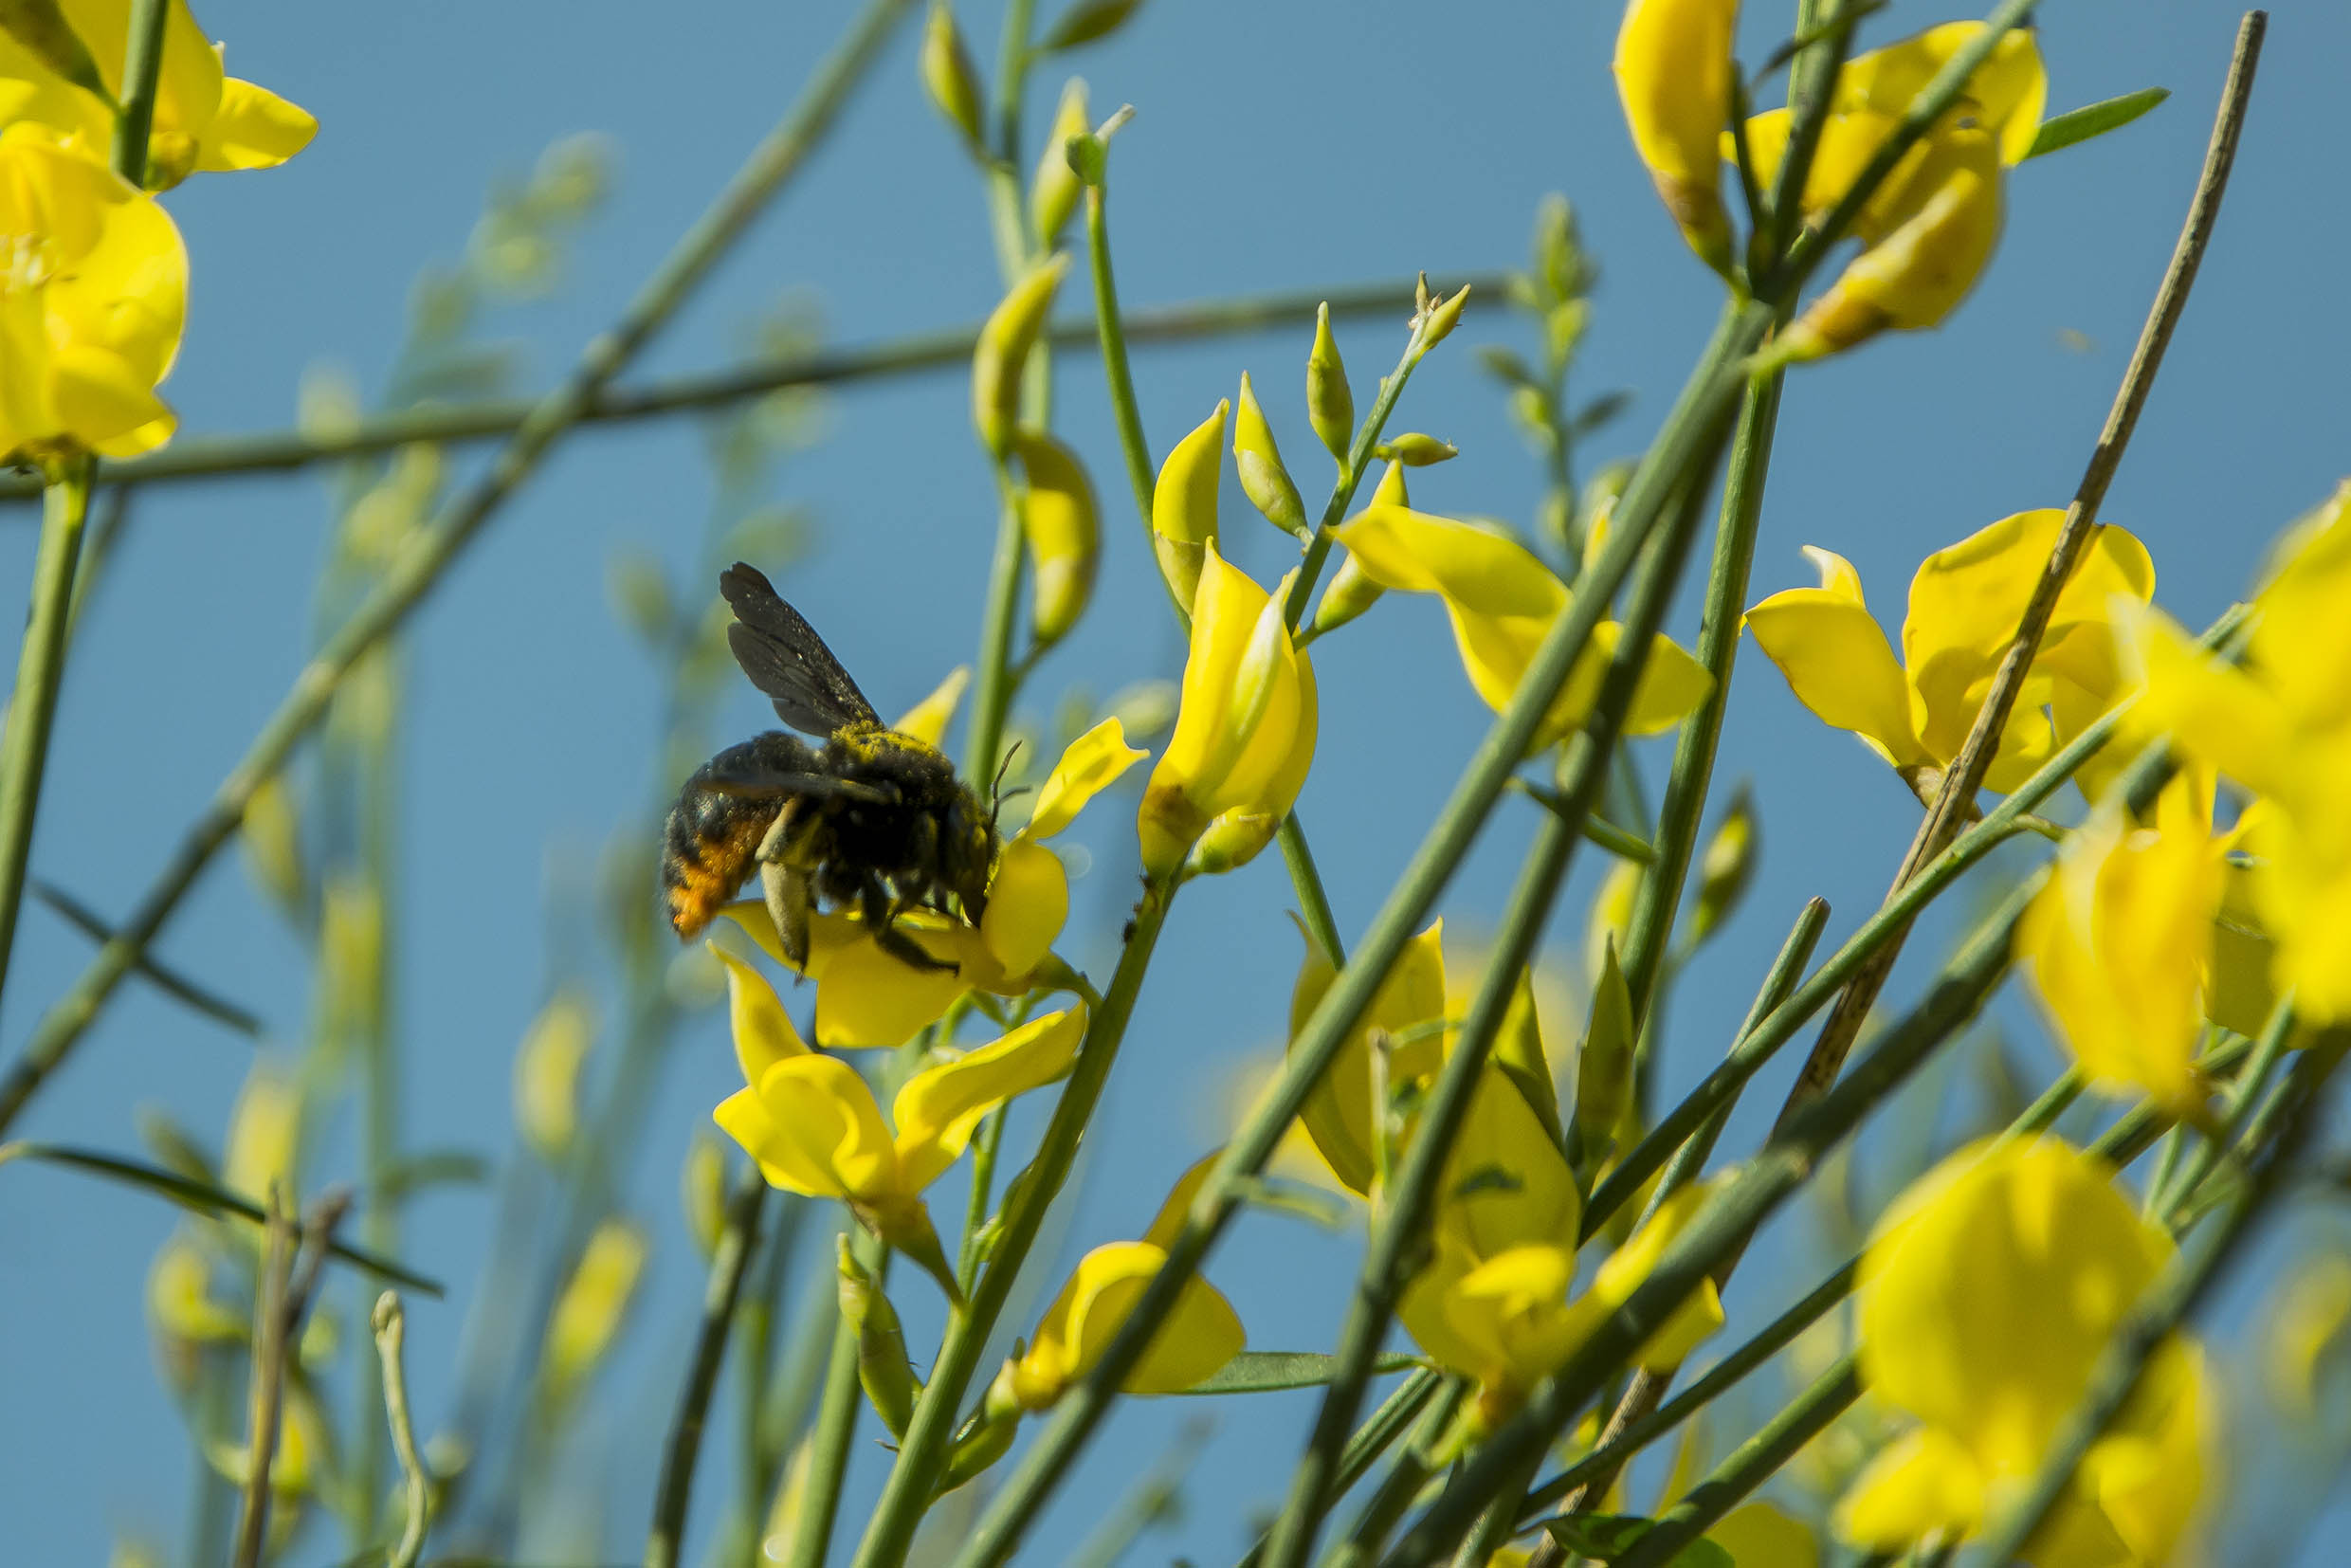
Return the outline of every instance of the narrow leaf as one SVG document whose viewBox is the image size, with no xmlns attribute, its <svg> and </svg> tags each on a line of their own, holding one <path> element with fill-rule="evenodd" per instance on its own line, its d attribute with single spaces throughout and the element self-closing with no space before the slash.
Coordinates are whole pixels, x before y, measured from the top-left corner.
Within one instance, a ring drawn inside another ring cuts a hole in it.
<svg viewBox="0 0 2351 1568">
<path fill-rule="evenodd" d="M 2149 87 L 2067 112 L 2043 122 L 2025 155 L 2028 159 L 2050 154 L 2107 133 L 2139 119 L 2170 97 L 2168 88 Z"/>
<path fill-rule="evenodd" d="M 1243 1351 L 1207 1379 L 1182 1393 L 1191 1396 L 1282 1391 L 1325 1385 L 1330 1381 L 1335 1368 L 1335 1358 L 1324 1354 Z M 1415 1369 L 1423 1364 L 1416 1357 L 1394 1354 L 1380 1357 L 1374 1366 L 1375 1375 L 1385 1375 Z"/>
<path fill-rule="evenodd" d="M 260 1225 L 266 1218 L 262 1208 L 240 1195 L 170 1171 L 99 1152 L 68 1146 L 18 1142 L 0 1145 L 0 1165 L 19 1157 L 77 1169 L 149 1191 L 204 1212 L 232 1214 Z M 371 1251 L 337 1242 L 329 1242 L 330 1253 L 382 1278 L 438 1298 L 446 1294 L 442 1284 Z"/>
<path fill-rule="evenodd" d="M 1081 0 L 1062 16 L 1038 46 L 1039 53 L 1059 52 L 1099 40 L 1123 26 L 1139 7 L 1141 0 Z"/>
<path fill-rule="evenodd" d="M 1543 1527 L 1552 1540 L 1571 1553 L 1605 1563 L 1626 1554 L 1656 1525 L 1654 1521 L 1637 1516 L 1577 1514 L 1554 1517 L 1543 1522 Z M 1681 1548 L 1669 1560 L 1667 1568 L 1738 1568 L 1729 1551 L 1713 1541 L 1701 1538 Z"/>
</svg>

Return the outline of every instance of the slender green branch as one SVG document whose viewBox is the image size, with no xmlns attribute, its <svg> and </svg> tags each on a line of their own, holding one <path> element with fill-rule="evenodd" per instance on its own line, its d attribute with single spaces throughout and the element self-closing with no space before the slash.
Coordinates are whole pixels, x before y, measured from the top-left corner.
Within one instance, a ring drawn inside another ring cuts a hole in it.
<svg viewBox="0 0 2351 1568">
<path fill-rule="evenodd" d="M 1020 169 L 1022 123 L 1027 79 L 1030 63 L 1033 0 L 1007 0 L 999 33 L 998 53 L 992 90 L 993 119 L 991 155 L 986 167 L 990 213 L 999 266 L 1007 287 L 1018 279 L 1036 248 L 1026 213 Z"/>
<path fill-rule="evenodd" d="M 681 1558 L 686 1510 L 704 1426 L 733 1323 L 747 1263 L 755 1247 L 768 1185 L 757 1164 L 751 1161 L 731 1198 L 712 1257 L 695 1350 L 663 1454 L 651 1524 L 644 1557 L 645 1568 L 674 1568 Z"/>
<path fill-rule="evenodd" d="M 1466 1380 L 1431 1374 L 1444 1390 L 1415 1427 L 1405 1450 L 1360 1509 L 1344 1541 L 1325 1558 L 1326 1568 L 1361 1568 L 1376 1560 L 1386 1541 L 1440 1467 L 1438 1452 L 1469 1389 Z M 1352 1488 L 1355 1480 L 1342 1473 L 1337 1490 L 1340 1496 Z M 1243 1568 L 1254 1568 L 1254 1559 Z"/>
<path fill-rule="evenodd" d="M 2286 1180 L 2325 1110 L 2324 1087 L 2351 1046 L 2351 1035 L 2337 1028 L 2305 1050 L 2284 1101 L 2275 1139 L 2204 1248 L 2193 1257 L 2178 1256 L 2112 1340 L 2082 1402 L 2054 1441 L 2030 1492 L 1987 1535 L 1986 1562 L 2004 1564 L 2013 1561 L 2072 1486 L 2075 1471 L 2136 1391 L 2153 1354 L 2200 1305 L 2254 1233 L 2256 1225 L 2286 1189 Z M 2247 28 L 2258 45 L 2260 12 L 2252 12 Z"/>
<path fill-rule="evenodd" d="M 512 435 L 529 417 L 537 399 L 498 399 L 475 403 L 415 408 L 371 418 L 335 433 L 290 431 L 185 437 L 148 456 L 104 465 L 98 483 L 103 488 L 288 471 L 418 444 L 452 446 Z M 762 357 L 736 367 L 599 392 L 578 416 L 582 423 L 627 422 L 725 407 L 791 387 L 848 385 L 898 375 L 968 369 L 981 328 L 977 322 L 889 339 L 867 346 Z M 1148 346 L 1253 333 L 1312 321 L 1319 303 L 1327 301 L 1335 318 L 1386 316 L 1412 308 L 1412 284 L 1381 283 L 1142 307 L 1125 315 L 1121 329 L 1125 346 Z M 1084 351 L 1099 342 L 1096 322 L 1071 319 L 1053 323 L 1041 337 L 1057 351 Z M 1505 282 L 1500 275 L 1472 274 L 1469 310 L 1501 304 Z M 16 476 L 0 474 L 0 502 L 35 498 L 42 486 Z"/>
<path fill-rule="evenodd" d="M 88 506 L 94 460 L 84 456 L 65 459 L 46 490 L 41 536 L 34 562 L 32 596 L 4 731 L 0 731 L 0 988 L 4 990 L 25 888 L 29 850 L 65 659 L 73 588 Z"/>
<path fill-rule="evenodd" d="M 865 1399 L 859 1377 L 859 1328 L 843 1313 L 838 1318 L 815 1424 L 807 1440 L 811 1447 L 805 1486 L 794 1521 L 787 1568 L 820 1568 L 828 1560 L 846 1472 Z M 853 1229 L 849 1240 L 855 1258 L 873 1278 L 877 1291 L 885 1285 L 890 1250 L 860 1227 Z"/>
<path fill-rule="evenodd" d="M 274 1181 L 267 1192 L 266 1248 L 257 1285 L 248 1381 L 246 1465 L 235 1546 L 231 1560 L 236 1568 L 259 1568 L 271 1494 L 268 1479 L 277 1445 L 282 1410 L 281 1391 L 288 1329 L 285 1307 L 296 1246 L 294 1226 L 284 1212 Z"/>
<path fill-rule="evenodd" d="M 969 724 L 963 771 L 975 788 L 985 791 L 993 779 L 1005 723 L 1018 683 L 1011 665 L 1011 652 L 1026 551 L 1022 519 L 1022 500 L 1011 475 L 1000 459 L 995 464 L 999 497 L 999 526 L 993 556 L 983 618 L 977 677 Z"/>
<path fill-rule="evenodd" d="M 1318 869 L 1295 811 L 1286 815 L 1276 836 L 1301 905 L 1301 915 L 1307 932 L 1335 969 L 1345 965 L 1344 945 Z"/>
<path fill-rule="evenodd" d="M 1078 1057 L 1013 1203 L 1003 1213 L 1003 1231 L 962 1312 L 955 1313 L 854 1561 L 857 1568 L 899 1568 L 941 1474 L 965 1395 L 1049 1207 L 1067 1177 L 1121 1045 L 1174 896 L 1173 884 L 1147 884 L 1116 971 L 1090 1017 Z"/>
<path fill-rule="evenodd" d="M 454 500 L 392 565 L 360 608 L 322 645 L 139 902 L 122 929 L 37 1025 L 22 1054 L 0 1082 L 0 1129 L 4 1131 L 71 1050 L 219 849 L 234 835 L 253 793 L 279 771 L 297 743 L 317 724 L 347 672 L 414 611 L 503 503 L 527 481 L 596 395 L 674 314 L 720 257 L 814 152 L 905 9 L 905 0 L 867 0 L 847 37 L 820 65 L 806 90 L 644 285 L 613 327 L 592 341 L 566 382 L 537 404 L 486 471 Z M 73 575 L 63 573 L 59 611 Z"/>
<path fill-rule="evenodd" d="M 154 959 L 142 957 L 135 970 L 155 987 L 191 1010 L 256 1041 L 265 1030 L 259 1016 Z M 102 945 L 114 939 L 114 929 L 99 915 L 64 889 L 32 877 L 27 890 L 83 936 Z"/>
<path fill-rule="evenodd" d="M 1146 551 L 1157 553 L 1152 519 L 1157 468 L 1150 452 L 1132 377 L 1127 347 L 1135 324 L 1123 319 L 1119 303 L 1106 220 L 1106 183 L 1093 183 L 1085 190 L 1085 224 L 1099 341 L 1110 404 L 1120 439 L 1121 451 L 1141 525 Z M 1160 573 L 1161 580 L 1180 623 L 1189 629 L 1190 610 Z"/>
<path fill-rule="evenodd" d="M 2060 594 L 2092 535 L 2099 510 L 2145 404 L 2214 231 L 2249 100 L 2263 31 L 2262 12 L 2252 12 L 2240 30 L 2212 137 L 2187 218 L 2107 417 L 2045 565 L 1958 757 L 1946 771 L 1935 799 L 1893 881 L 1896 891 L 1955 839 L 1971 814 Z M 1833 1080 L 1902 948 L 1906 930 L 1895 932 L 1841 994 L 1799 1073 L 1782 1113 L 1782 1122 Z M 1993 31 L 1974 41 L 1988 44 Z"/>
<path fill-rule="evenodd" d="M 430 1497 L 428 1478 L 417 1448 L 408 1400 L 403 1363 L 405 1319 L 397 1292 L 387 1290 L 380 1295 L 372 1313 L 372 1327 L 379 1360 L 379 1377 L 390 1431 L 402 1476 L 405 1517 L 401 1537 L 387 1558 L 385 1568 L 413 1568 L 421 1555 L 430 1516 Z"/>
<path fill-rule="evenodd" d="M 1642 567 L 1624 627 L 1589 719 L 1569 744 L 1560 811 L 1542 817 L 1462 1027 L 1420 1116 L 1414 1136 L 1372 1231 L 1357 1289 L 1339 1340 L 1333 1376 L 1267 1552 L 1267 1568 L 1300 1568 L 1312 1549 L 1321 1518 L 1337 1499 L 1332 1485 L 1342 1445 L 1357 1417 L 1369 1372 L 1403 1291 L 1425 1259 L 1440 1183 L 1523 970 L 1534 957 L 1580 836 L 1579 822 L 1598 797 L 1620 729 L 1676 586 L 1705 500 L 1710 475 L 1700 469 L 1689 475 L 1671 525 L 1656 539 Z"/>
<path fill-rule="evenodd" d="M 135 187 L 145 187 L 154 109 L 165 49 L 166 27 L 171 9 L 168 0 L 133 0 L 128 22 L 126 52 L 121 80 L 123 91 L 112 136 L 111 164 L 116 173 Z"/>
<path fill-rule="evenodd" d="M 968 1296 L 978 1263 L 978 1244 L 993 1196 L 993 1177 L 1007 1121 L 1007 1109 L 1000 1105 L 987 1115 L 975 1143 L 965 1221 L 959 1241 L 957 1272 L 957 1285 Z"/>
</svg>

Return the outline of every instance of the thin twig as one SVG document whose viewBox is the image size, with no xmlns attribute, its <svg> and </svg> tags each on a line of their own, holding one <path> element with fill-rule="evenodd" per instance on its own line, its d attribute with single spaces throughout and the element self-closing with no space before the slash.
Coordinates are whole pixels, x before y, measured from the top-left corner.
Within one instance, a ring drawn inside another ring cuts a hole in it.
<svg viewBox="0 0 2351 1568">
<path fill-rule="evenodd" d="M 712 1255 L 700 1332 L 663 1456 L 652 1522 L 644 1557 L 646 1568 L 674 1568 L 680 1558 L 686 1511 L 703 1429 L 733 1322 L 747 1262 L 756 1240 L 760 1212 L 769 1187 L 756 1162 L 749 1164 L 727 1207 L 724 1223 Z"/>
<path fill-rule="evenodd" d="M 264 1024 L 256 1014 L 224 998 L 142 953 L 134 970 L 162 992 L 195 1012 L 240 1033 L 258 1039 L 264 1031 Z M 38 878 L 29 879 L 28 891 L 62 919 L 100 946 L 114 939 L 117 932 L 90 907 L 61 887 Z"/>
<path fill-rule="evenodd" d="M 267 1196 L 268 1244 L 257 1305 L 249 1395 L 247 1472 L 233 1561 L 235 1568 L 257 1568 L 263 1554 L 271 1497 L 270 1475 L 282 1424 L 282 1397 L 289 1356 L 330 1249 L 332 1232 L 350 1205 L 351 1194 L 338 1188 L 319 1200 L 298 1236 L 274 1182 Z"/>
<path fill-rule="evenodd" d="M 552 448 L 577 424 L 592 401 L 681 306 L 723 254 L 816 149 L 905 8 L 906 0 L 868 0 L 844 40 L 819 65 L 809 86 L 655 271 L 611 329 L 592 340 L 565 382 L 534 406 L 496 461 L 423 531 L 355 612 L 319 647 L 234 770 L 226 778 L 119 932 L 42 1020 L 0 1085 L 0 1130 L 5 1130 L 73 1048 L 217 852 L 235 833 L 254 791 L 278 773 L 295 745 L 319 722 L 349 671 L 423 601 L 508 498 L 532 477 Z"/>
<path fill-rule="evenodd" d="M 2252 11 L 2241 26 L 2205 160 L 2185 224 L 2103 430 L 2060 528 L 2057 540 L 1959 757 L 1955 759 L 1894 880 L 1894 892 L 1945 848 L 1965 826 L 2057 601 L 2094 527 L 2100 507 L 2135 428 L 2211 239 L 2242 130 L 2266 22 L 2265 12 Z M 1899 935 L 1877 951 L 1842 993 L 1781 1111 L 1779 1129 L 1832 1082 L 1904 944 Z"/>
<path fill-rule="evenodd" d="M 387 1559 L 385 1568 L 413 1568 L 421 1554 L 429 1520 L 430 1498 L 427 1474 L 418 1452 L 409 1408 L 403 1360 L 405 1318 L 397 1292 L 386 1289 L 378 1298 L 372 1315 L 372 1328 L 378 1354 L 387 1418 L 403 1480 L 406 1514 L 402 1535 Z"/>
</svg>

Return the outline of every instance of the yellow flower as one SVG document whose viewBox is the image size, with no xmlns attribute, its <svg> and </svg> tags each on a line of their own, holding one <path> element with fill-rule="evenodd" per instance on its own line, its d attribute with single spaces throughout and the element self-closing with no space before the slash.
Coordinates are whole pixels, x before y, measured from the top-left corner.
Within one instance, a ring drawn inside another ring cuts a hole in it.
<svg viewBox="0 0 2351 1568">
<path fill-rule="evenodd" d="M 148 187 L 166 190 L 194 172 L 264 168 L 282 163 L 305 147 L 315 135 L 318 121 L 304 110 L 252 83 L 224 75 L 221 47 L 208 40 L 184 0 L 170 0 L 149 147 Z M 0 31 L 0 123 L 34 119 L 68 135 L 79 131 L 91 147 L 106 147 L 111 140 L 115 109 L 96 93 L 68 81 L 20 39 Z M 119 98 L 132 8 L 128 0 L 61 0 L 60 9 L 85 49 L 107 94 Z"/>
<path fill-rule="evenodd" d="M 2191 1065 L 2202 1026 L 2229 843 L 2212 835 L 2212 778 L 2191 768 L 2176 775 L 2156 803 L 2152 827 L 2137 829 L 2124 820 L 2122 802 L 2109 800 L 2068 838 L 2049 883 L 2033 902 L 2017 932 L 2016 948 L 2062 1037 L 2094 1083 L 2109 1089 L 2141 1089 L 2176 1115 L 2191 1115 L 2204 1101 L 2204 1085 Z"/>
<path fill-rule="evenodd" d="M 1214 1166 L 1216 1153 L 1193 1165 L 1176 1184 L 1142 1239 L 1098 1246 L 1084 1256 L 1040 1322 L 1034 1342 L 1006 1364 L 990 1395 L 991 1406 L 1042 1412 L 1098 1363 L 1163 1264 L 1191 1201 Z M 1220 1369 L 1245 1347 L 1245 1330 L 1227 1299 L 1197 1275 L 1187 1281 L 1174 1305 L 1121 1387 L 1131 1395 L 1172 1394 L 1192 1388 Z"/>
<path fill-rule="evenodd" d="M 1334 1178 L 1358 1196 L 1371 1196 L 1376 1173 L 1372 1038 L 1375 1030 L 1384 1037 L 1387 1054 L 1386 1072 L 1392 1094 L 1432 1081 L 1446 1054 L 1446 988 L 1440 921 L 1408 942 L 1375 994 L 1361 1023 L 1348 1036 L 1302 1108 L 1300 1121 Z M 1333 983 L 1337 974 L 1320 946 L 1309 940 L 1293 993 L 1289 1026 L 1293 1041 Z"/>
<path fill-rule="evenodd" d="M 176 421 L 154 391 L 173 367 L 185 319 L 188 259 L 178 232 L 159 205 L 118 177 L 80 141 L 60 142 L 51 129 L 22 120 L 0 132 L 0 463 L 32 463 L 80 450 L 129 457 L 167 441 Z"/>
<path fill-rule="evenodd" d="M 302 1135 L 303 1101 L 301 1087 L 292 1072 L 271 1058 L 256 1058 L 231 1112 L 222 1166 L 222 1186 L 256 1203 L 265 1203 L 271 1187 L 277 1187 L 282 1202 L 290 1211 L 297 1205 L 296 1178 Z"/>
<path fill-rule="evenodd" d="M 1871 1549 L 1896 1549 L 1933 1531 L 1965 1536 L 2031 1480 L 2086 1390 L 2110 1337 L 2173 1253 L 2169 1236 L 2140 1219 L 2104 1164 L 2056 1141 L 1997 1141 L 1969 1146 L 1941 1162 L 1899 1197 L 1873 1231 L 1861 1267 L 1858 1310 L 1861 1370 L 1874 1394 L 1924 1424 L 1883 1451 L 1854 1482 L 1837 1509 L 1839 1534 Z M 2202 1358 L 2191 1341 L 2175 1337 L 2155 1358 L 2139 1394 L 2079 1469 L 2072 1489 L 2026 1554 L 2039 1568 L 2163 1562 L 2179 1537 L 2201 1486 L 2204 1408 Z"/>
<path fill-rule="evenodd" d="M 1533 554 L 1508 538 L 1474 525 L 1388 504 L 1375 504 L 1335 531 L 1364 574 L 1386 589 L 1439 594 L 1449 616 L 1463 663 L 1478 696 L 1499 712 L 1513 696 L 1543 637 L 1571 602 L 1571 590 Z M 1624 726 L 1636 737 L 1668 730 L 1702 702 L 1711 688 L 1711 676 L 1693 658 L 1662 635 L 1656 638 Z M 1603 619 L 1537 733 L 1535 750 L 1560 739 L 1584 720 L 1622 631 L 1618 623 Z"/>
<path fill-rule="evenodd" d="M 2351 484 L 2345 484 L 2290 534 L 2281 554 L 2282 565 L 2254 600 L 2258 613 L 2241 668 L 2200 651 L 2166 618 L 2149 611 L 2132 618 L 2131 642 L 2148 688 L 2137 714 L 2143 728 L 2171 731 L 2178 745 L 2254 792 L 2260 799 L 2240 827 L 2257 867 L 2244 884 L 2258 922 L 2275 945 L 2270 976 L 2278 989 L 2292 989 L 2299 1015 L 2329 1019 L 2351 1013 L 2351 826 L 2340 805 L 2351 781 L 2351 622 L 2342 609 L 2351 586 Z"/>
<path fill-rule="evenodd" d="M 1148 753 L 1126 745 L 1122 721 L 1114 715 L 1071 742 L 1039 792 L 1030 822 L 1003 848 L 989 891 L 988 904 L 979 925 L 980 936 L 996 961 L 1010 974 L 1028 975 L 1044 959 L 1066 921 L 1069 903 L 1066 871 L 1057 854 L 1042 842 L 1065 830 L 1087 802 Z"/>
<path fill-rule="evenodd" d="M 1164 878 L 1189 863 L 1194 871 L 1217 872 L 1245 864 L 1268 843 L 1298 796 L 1313 756 L 1317 731 L 1317 693 L 1311 662 L 1294 647 L 1283 611 L 1289 578 L 1271 595 L 1221 558 L 1212 538 L 1205 542 L 1176 726 L 1150 778 L 1138 818 L 1143 867 L 1147 876 Z"/>
<path fill-rule="evenodd" d="M 592 1235 L 549 1320 L 543 1360 L 545 1377 L 559 1395 L 570 1391 L 601 1361 L 623 1323 L 647 1260 L 647 1245 L 643 1231 L 629 1221 L 614 1219 L 600 1224 Z"/>
<path fill-rule="evenodd" d="M 1623 106 L 1638 155 L 1650 173 L 1660 197 L 1692 248 L 1717 271 L 1728 268 L 1731 249 L 1729 224 L 1722 203 L 1716 144 L 1729 120 L 1736 66 L 1732 54 L 1740 0 L 1630 0 L 1617 40 L 1613 67 Z"/>
<path fill-rule="evenodd" d="M 2046 508 L 2014 515 L 1927 558 L 1913 577 L 1899 665 L 1864 601 L 1858 574 L 1844 557 L 1812 546 L 1805 550 L 1821 572 L 1822 587 L 1776 593 L 1748 611 L 1747 625 L 1804 704 L 1830 725 L 1853 732 L 1923 793 L 1930 792 L 1960 749 L 2054 542 L 2063 512 Z M 2155 573 L 2142 544 L 2121 528 L 2099 525 L 2061 594 L 1985 781 L 1996 792 L 2012 791 L 2053 752 L 2111 707 L 2123 692 L 2109 604 L 2119 594 L 2145 603 L 2152 595 Z M 2085 767 L 2085 788 L 2094 794 L 2104 772 Z"/>
<path fill-rule="evenodd" d="M 1231 402 L 1221 399 L 1212 414 L 1179 440 L 1164 461 L 1156 479 L 1151 508 L 1153 541 L 1161 571 L 1177 601 L 1189 610 L 1194 602 L 1208 549 L 1218 538 L 1218 503 L 1224 434 Z"/>
<path fill-rule="evenodd" d="M 1706 1532 L 1705 1539 L 1725 1549 L 1738 1568 L 1819 1568 L 1821 1558 L 1818 1541 L 1811 1527 L 1769 1502 L 1756 1501 L 1733 1509 Z"/>
<path fill-rule="evenodd" d="M 1000 1103 L 1062 1076 L 1069 1067 L 1085 1029 L 1083 1006 L 1033 1019 L 991 1044 L 943 1057 L 911 1076 L 894 1099 L 890 1127 L 866 1081 L 841 1058 L 811 1051 L 800 1039 L 772 988 L 748 963 L 713 945 L 728 975 L 733 1039 L 746 1085 L 717 1106 L 713 1119 L 756 1160 L 771 1185 L 810 1196 L 840 1199 L 866 1227 L 954 1288 L 920 1194 L 960 1156 L 982 1118 Z"/>
<path fill-rule="evenodd" d="M 912 736 L 935 748 L 940 746 L 971 680 L 970 666 L 957 665 L 934 690 L 889 726 L 900 733 Z"/>
<path fill-rule="evenodd" d="M 593 1040 L 595 1023 L 592 1002 L 582 988 L 567 987 L 551 999 L 530 1025 L 518 1049 L 514 1069 L 514 1099 L 517 1126 L 524 1139 L 544 1159 L 556 1160 L 570 1147 L 577 1127 L 579 1072 Z"/>
<path fill-rule="evenodd" d="M 1000 459 L 1011 452 L 1016 434 L 1021 385 L 1028 357 L 1043 329 L 1058 287 L 1071 262 L 1067 253 L 1056 253 L 1033 264 L 1010 289 L 984 324 L 974 353 L 972 392 L 975 425 L 986 447 Z M 947 15 L 942 5 L 934 9 L 934 19 Z"/>
</svg>

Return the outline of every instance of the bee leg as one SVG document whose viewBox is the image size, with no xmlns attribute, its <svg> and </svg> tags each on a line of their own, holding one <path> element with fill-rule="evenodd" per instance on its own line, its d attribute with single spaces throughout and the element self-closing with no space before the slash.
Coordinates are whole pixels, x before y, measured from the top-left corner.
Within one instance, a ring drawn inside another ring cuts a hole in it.
<svg viewBox="0 0 2351 1568">
<path fill-rule="evenodd" d="M 759 866 L 763 898 L 787 962 L 796 970 L 805 971 L 809 955 L 809 931 L 812 902 L 809 872 L 795 862 L 790 842 L 798 813 L 796 800 L 788 803 L 764 836 L 755 854 Z"/>
<path fill-rule="evenodd" d="M 958 973 L 959 964 L 936 957 L 893 923 L 897 911 L 893 900 L 878 878 L 867 878 L 861 893 L 861 916 L 880 948 L 912 968 L 922 971 Z"/>
</svg>

